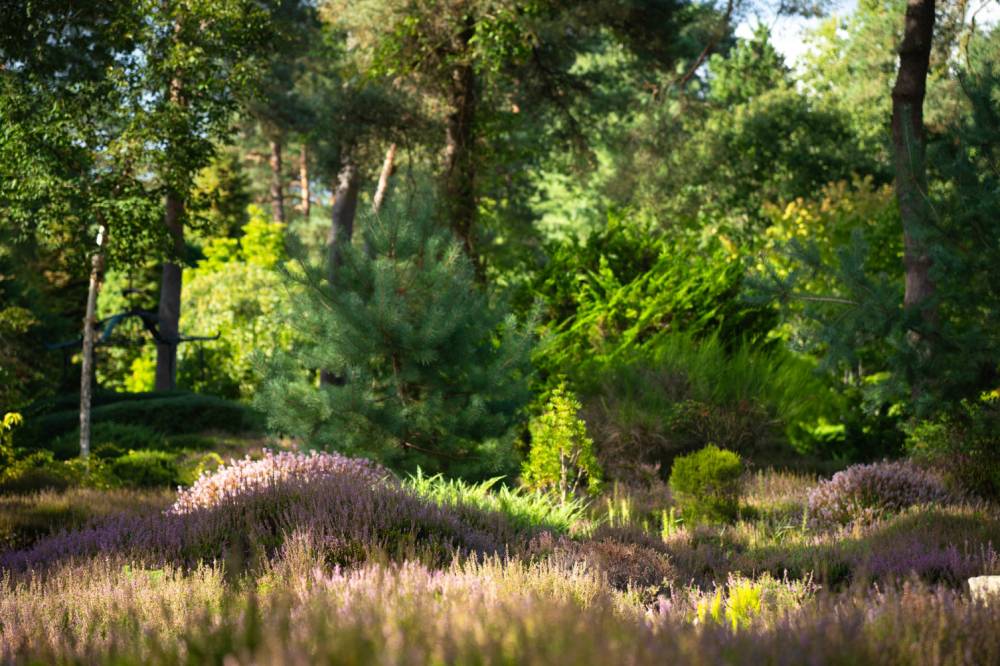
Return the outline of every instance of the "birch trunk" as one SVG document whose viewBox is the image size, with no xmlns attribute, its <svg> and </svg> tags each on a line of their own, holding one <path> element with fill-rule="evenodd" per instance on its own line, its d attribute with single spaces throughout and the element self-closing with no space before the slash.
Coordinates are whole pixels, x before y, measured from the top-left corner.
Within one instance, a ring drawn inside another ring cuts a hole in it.
<svg viewBox="0 0 1000 666">
<path fill-rule="evenodd" d="M 387 152 L 381 171 L 376 191 L 373 198 L 372 205 L 373 212 L 378 213 L 381 209 L 383 203 L 388 191 L 390 178 L 394 170 L 394 163 L 397 147 L 396 143 L 392 143 Z"/>
<path fill-rule="evenodd" d="M 103 277 L 105 259 L 103 248 L 107 231 L 105 225 L 101 223 L 97 238 L 97 247 L 92 258 L 84 325 L 82 351 L 80 400 L 80 457 L 85 460 L 89 459 L 91 444 L 91 423 L 92 379 L 94 371 L 94 352 L 96 332 L 96 303 Z"/>
</svg>

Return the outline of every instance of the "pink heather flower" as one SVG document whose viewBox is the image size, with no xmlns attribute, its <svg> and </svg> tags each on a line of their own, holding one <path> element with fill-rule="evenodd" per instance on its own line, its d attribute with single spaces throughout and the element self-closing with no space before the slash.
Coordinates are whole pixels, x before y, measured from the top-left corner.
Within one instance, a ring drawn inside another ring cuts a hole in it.
<svg viewBox="0 0 1000 666">
<path fill-rule="evenodd" d="M 808 497 L 809 514 L 814 524 L 821 525 L 847 524 L 856 521 L 872 521 L 884 515 L 917 505 L 948 502 L 954 499 L 940 477 L 907 461 L 852 465 L 811 490 Z"/>
<path fill-rule="evenodd" d="M 248 495 L 286 481 L 310 481 L 335 476 L 347 475 L 369 481 L 373 485 L 391 481 L 391 474 L 378 464 L 366 459 L 348 457 L 335 453 L 319 452 L 301 453 L 284 451 L 276 454 L 269 450 L 265 450 L 263 459 L 253 460 L 248 456 L 240 460 L 234 460 L 210 474 L 203 474 L 189 489 L 179 489 L 178 497 L 168 512 L 175 514 L 186 514 L 198 509 L 216 506 L 229 499 Z"/>
</svg>

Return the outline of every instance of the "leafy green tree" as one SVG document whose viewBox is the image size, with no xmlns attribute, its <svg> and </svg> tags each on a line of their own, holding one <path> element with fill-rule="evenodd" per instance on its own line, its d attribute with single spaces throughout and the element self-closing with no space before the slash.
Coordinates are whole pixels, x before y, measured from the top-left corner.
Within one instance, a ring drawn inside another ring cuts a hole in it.
<svg viewBox="0 0 1000 666">
<path fill-rule="evenodd" d="M 209 163 L 216 149 L 215 141 L 230 134 L 232 116 L 239 104 L 260 83 L 264 56 L 283 45 L 283 34 L 275 28 L 274 16 L 285 5 L 280 1 L 261 3 L 245 0 L 176 0 L 152 4 L 147 8 L 142 81 L 149 118 L 147 139 L 161 146 L 153 155 L 152 165 L 165 200 L 164 225 L 173 245 L 162 270 L 158 315 L 160 339 L 157 346 L 156 389 L 172 389 L 176 383 L 177 342 L 179 338 L 182 274 L 185 253 L 184 232 L 186 213 L 196 174 Z"/>
<path fill-rule="evenodd" d="M 300 438 L 305 446 L 373 456 L 396 469 L 435 471 L 474 476 L 509 472 L 512 461 L 508 434 L 529 398 L 527 387 L 530 339 L 511 317 L 474 286 L 472 265 L 457 244 L 431 227 L 428 219 L 387 215 L 374 222 L 365 235 L 372 254 L 346 247 L 334 289 L 320 277 L 325 271 L 307 271 L 304 295 L 294 301 L 290 316 L 301 338 L 290 353 L 278 355 L 269 377 L 257 394 L 257 404 L 268 413 L 273 430 Z M 317 385 L 317 371 L 329 370 L 343 381 Z"/>
<path fill-rule="evenodd" d="M 551 393 L 543 413 L 530 423 L 531 445 L 529 456 L 522 470 L 523 480 L 529 487 L 555 491 L 563 504 L 585 486 L 588 492 L 595 493 L 599 490 L 602 479 L 602 470 L 595 453 L 593 440 L 587 435 L 586 425 L 579 416 L 582 405 L 562 382 Z"/>
</svg>

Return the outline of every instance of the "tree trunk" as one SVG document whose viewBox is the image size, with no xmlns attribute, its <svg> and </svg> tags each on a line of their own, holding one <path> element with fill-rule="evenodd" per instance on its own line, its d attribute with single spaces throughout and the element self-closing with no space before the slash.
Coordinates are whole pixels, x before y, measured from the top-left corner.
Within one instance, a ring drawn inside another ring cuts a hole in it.
<svg viewBox="0 0 1000 666">
<path fill-rule="evenodd" d="M 380 175 L 376 191 L 373 198 L 372 205 L 373 212 L 377 214 L 381 209 L 383 203 L 388 191 L 390 178 L 394 170 L 394 163 L 397 147 L 395 143 L 392 143 L 387 151 Z"/>
<path fill-rule="evenodd" d="M 343 263 L 343 248 L 350 245 L 353 236 L 354 220 L 356 215 L 360 176 L 356 165 L 349 157 L 343 164 L 338 174 L 333 204 L 331 210 L 331 225 L 327 239 L 329 268 L 329 277 L 331 285 L 336 283 L 336 272 Z"/>
<path fill-rule="evenodd" d="M 353 161 L 348 156 L 342 164 L 334 189 L 335 193 L 331 211 L 331 224 L 327 239 L 328 255 L 328 276 L 331 289 L 336 289 L 338 271 L 343 263 L 344 248 L 350 245 L 352 241 L 360 180 L 360 174 Z M 321 384 L 342 384 L 344 379 L 327 370 L 322 370 L 320 374 Z"/>
<path fill-rule="evenodd" d="M 158 313 L 158 331 L 161 339 L 157 341 L 157 361 L 155 377 L 155 390 L 171 390 L 176 387 L 176 365 L 182 283 L 182 258 L 184 250 L 183 219 L 184 202 L 177 192 L 168 192 L 166 199 L 165 225 L 173 240 L 174 256 L 163 264 Z"/>
<path fill-rule="evenodd" d="M 477 209 L 477 203 L 475 190 L 474 125 L 476 98 L 476 81 L 473 69 L 467 65 L 453 70 L 451 109 L 446 123 L 445 174 L 444 193 L 452 230 L 463 245 L 467 254 L 479 271 L 480 267 L 474 242 L 474 226 Z"/>
<path fill-rule="evenodd" d="M 300 209 L 306 220 L 308 221 L 310 217 L 311 207 L 311 198 L 308 159 L 308 150 L 307 145 L 303 143 L 300 155 L 299 168 L 300 193 L 301 199 Z"/>
<path fill-rule="evenodd" d="M 81 371 L 80 406 L 80 455 L 85 461 L 89 458 L 91 443 L 91 422 L 92 378 L 94 370 L 94 357 L 96 317 L 96 302 L 103 278 L 104 266 L 104 252 L 103 247 L 107 230 L 103 222 L 99 228 L 97 239 L 97 247 L 91 261 L 91 269 L 84 323 Z"/>
<path fill-rule="evenodd" d="M 271 177 L 270 194 L 272 210 L 272 216 L 275 222 L 285 223 L 284 203 L 282 169 L 282 145 L 279 139 L 272 139 L 270 143 L 271 151 L 270 159 Z"/>
<path fill-rule="evenodd" d="M 892 134 L 895 170 L 895 189 L 900 211 L 904 241 L 904 263 L 905 277 L 904 310 L 919 316 L 922 331 L 911 331 L 911 341 L 926 358 L 931 352 L 927 333 L 936 327 L 938 316 L 933 300 L 935 287 L 930 275 L 932 264 L 928 244 L 931 227 L 931 210 L 928 199 L 926 167 L 926 142 L 923 121 L 923 108 L 935 20 L 935 0 L 908 0 L 898 73 L 892 93 Z"/>
</svg>

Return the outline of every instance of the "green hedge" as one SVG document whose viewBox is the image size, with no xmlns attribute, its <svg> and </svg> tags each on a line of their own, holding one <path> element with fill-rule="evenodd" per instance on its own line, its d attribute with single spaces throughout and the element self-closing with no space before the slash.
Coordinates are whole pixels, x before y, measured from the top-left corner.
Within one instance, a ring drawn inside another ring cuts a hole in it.
<svg viewBox="0 0 1000 666">
<path fill-rule="evenodd" d="M 128 394 L 125 400 L 100 405 L 92 409 L 92 420 L 96 431 L 109 423 L 144 427 L 166 436 L 198 433 L 206 431 L 218 431 L 235 434 L 261 431 L 264 425 L 262 415 L 248 407 L 216 397 L 186 393 L 177 393 L 165 396 L 154 394 L 147 398 L 140 394 Z M 18 433 L 17 446 L 32 449 L 51 449 L 57 441 L 65 442 L 73 437 L 65 437 L 78 429 L 79 417 L 77 409 L 53 412 L 32 418 L 26 416 L 24 428 Z M 56 452 L 61 457 L 76 455 L 76 449 Z"/>
</svg>

